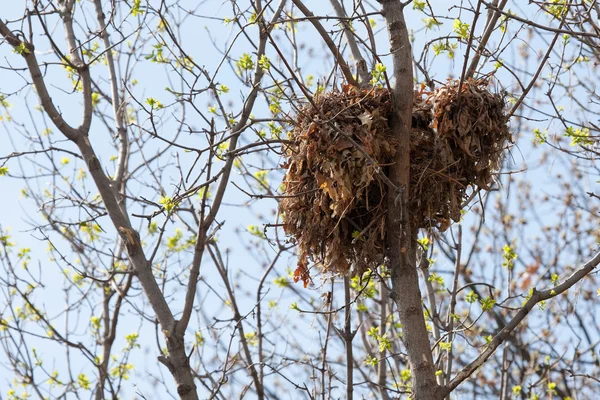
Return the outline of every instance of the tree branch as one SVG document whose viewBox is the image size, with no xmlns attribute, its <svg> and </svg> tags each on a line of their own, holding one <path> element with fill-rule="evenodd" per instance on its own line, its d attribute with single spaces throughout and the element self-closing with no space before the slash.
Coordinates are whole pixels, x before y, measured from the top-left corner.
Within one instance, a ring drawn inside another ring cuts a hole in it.
<svg viewBox="0 0 600 400">
<path fill-rule="evenodd" d="M 183 334 L 188 325 L 192 313 L 201 261 L 206 243 L 206 233 L 214 221 L 219 210 L 226 190 L 236 154 L 235 152 L 240 133 L 245 129 L 259 92 L 261 79 L 264 75 L 264 71 L 256 61 L 252 88 L 244 105 L 239 120 L 232 129 L 232 134 L 227 152 L 226 161 L 221 179 L 214 198 L 210 212 L 204 220 L 199 225 L 196 244 L 188 281 L 184 306 L 181 319 L 177 324 L 177 332 Z M 265 25 L 263 16 L 259 17 L 260 38 L 257 55 L 257 61 L 265 52 L 269 31 L 283 10 L 286 0 L 281 0 L 271 19 L 271 24 Z M 258 15 L 262 14 L 259 1 L 257 3 Z"/>
<path fill-rule="evenodd" d="M 478 46 L 475 54 L 470 64 L 466 74 L 467 75 L 463 74 L 464 79 L 472 78 L 479 63 L 480 58 L 483 53 L 491 35 L 495 29 L 496 23 L 501 14 L 501 10 L 506 6 L 507 0 L 502 0 L 498 7 L 498 11 L 494 10 L 494 11 L 488 14 L 488 19 L 480 42 Z"/>
<path fill-rule="evenodd" d="M 357 74 L 359 78 L 359 83 L 364 86 L 369 84 L 370 76 L 367 70 L 367 64 L 361 53 L 346 14 L 341 3 L 337 0 L 330 0 L 335 12 L 338 17 L 340 22 L 344 28 L 344 34 L 352 55 L 356 63 Z"/>
<path fill-rule="evenodd" d="M 309 18 L 309 20 L 313 25 L 321 36 L 330 50 L 336 61 L 339 65 L 342 72 L 347 82 L 353 86 L 359 87 L 359 85 L 352 73 L 348 65 L 341 55 L 340 50 L 331 39 L 322 24 L 316 18 Z M 306 17 L 314 17 L 314 14 L 303 4 L 301 0 L 293 0 L 293 2 Z"/>
<path fill-rule="evenodd" d="M 35 48 L 32 43 L 26 41 L 22 41 L 15 35 L 10 30 L 3 21 L 0 20 L 0 33 L 15 50 L 18 53 L 25 59 L 28 68 L 35 88 L 40 100 L 42 106 L 57 128 L 62 133 L 70 140 L 75 142 L 81 134 L 87 134 L 89 128 L 89 124 L 82 123 L 79 128 L 74 128 L 67 123 L 56 108 L 50 96 L 45 83 L 34 52 Z"/>
<path fill-rule="evenodd" d="M 537 304 L 562 294 L 585 277 L 600 264 L 600 252 L 596 254 L 562 283 L 550 289 L 539 291 L 534 290 L 531 296 L 516 314 L 492 340 L 478 357 L 457 374 L 455 378 L 451 380 L 448 386 L 442 388 L 442 394 L 445 396 L 452 392 L 459 385 L 468 378 L 480 367 L 488 360 L 495 351 L 508 337 L 512 332 L 525 318 Z"/>
</svg>

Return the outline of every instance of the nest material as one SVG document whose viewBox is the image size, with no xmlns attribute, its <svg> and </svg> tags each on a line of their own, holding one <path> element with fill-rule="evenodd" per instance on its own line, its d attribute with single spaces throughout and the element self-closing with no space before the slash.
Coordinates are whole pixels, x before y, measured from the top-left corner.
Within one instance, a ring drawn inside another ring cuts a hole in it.
<svg viewBox="0 0 600 400">
<path fill-rule="evenodd" d="M 388 124 L 391 108 L 389 92 L 383 88 L 361 89 L 345 86 L 343 90 L 317 95 L 313 103 L 300 110 L 286 150 L 284 192 L 286 196 L 279 205 L 284 217 L 284 230 L 297 241 L 299 252 L 299 266 L 295 276 L 307 283 L 307 260 L 321 263 L 326 271 L 348 273 L 352 264 L 356 267 L 353 272 L 359 273 L 382 263 L 384 253 L 387 185 L 382 177 L 394 157 L 398 143 Z M 480 189 L 489 190 L 495 173 L 500 167 L 502 153 L 510 139 L 502 96 L 488 92 L 488 81 L 464 81 L 458 96 L 458 81 L 451 81 L 432 92 L 415 92 L 411 141 L 411 178 L 409 202 L 413 228 L 446 230 L 452 221 L 459 221 L 463 205 L 469 194 Z"/>
</svg>

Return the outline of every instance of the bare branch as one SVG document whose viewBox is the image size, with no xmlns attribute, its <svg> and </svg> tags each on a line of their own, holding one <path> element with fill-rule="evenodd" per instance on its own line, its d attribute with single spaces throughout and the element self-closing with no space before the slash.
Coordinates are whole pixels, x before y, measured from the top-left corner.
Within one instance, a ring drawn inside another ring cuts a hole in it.
<svg viewBox="0 0 600 400">
<path fill-rule="evenodd" d="M 309 20 L 319 33 L 327 45 L 339 66 L 347 82 L 353 86 L 359 86 L 350 69 L 346 62 L 343 58 L 338 47 L 334 43 L 327 32 L 318 19 L 314 19 L 314 14 L 303 4 L 301 0 L 293 0 L 293 2 L 306 17 L 311 17 Z"/>
<path fill-rule="evenodd" d="M 565 292 L 583 279 L 597 267 L 600 262 L 600 253 L 597 253 L 563 282 L 551 289 L 547 289 L 540 291 L 534 290 L 530 297 L 513 318 L 494 337 L 487 345 L 485 349 L 475 360 L 470 363 L 453 378 L 449 384 L 442 389 L 441 393 L 445 396 L 452 392 L 454 389 L 469 377 L 480 367 L 484 364 L 495 351 L 511 334 L 515 329 L 527 316 L 535 306 L 541 302 L 555 297 Z"/>
</svg>

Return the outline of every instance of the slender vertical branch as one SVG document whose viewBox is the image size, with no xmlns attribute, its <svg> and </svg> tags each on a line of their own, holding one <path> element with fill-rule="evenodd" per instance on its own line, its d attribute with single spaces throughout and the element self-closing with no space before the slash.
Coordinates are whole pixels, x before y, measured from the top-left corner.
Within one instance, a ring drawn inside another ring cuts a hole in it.
<svg viewBox="0 0 600 400">
<path fill-rule="evenodd" d="M 502 0 L 498 6 L 498 11 L 494 10 L 488 13 L 488 17 L 484 31 L 484 32 L 477 48 L 474 56 L 465 75 L 463 72 L 462 77 L 465 79 L 472 78 L 478 66 L 480 59 L 491 36 L 491 35 L 495 29 L 495 25 L 501 14 L 501 10 L 506 6 L 507 0 Z M 473 31 L 471 35 L 475 34 Z M 478 4 L 481 2 L 480 0 Z"/>
<path fill-rule="evenodd" d="M 453 345 L 452 345 L 454 338 L 454 318 L 457 301 L 458 287 L 459 282 L 458 282 L 461 271 L 462 243 L 462 226 L 458 224 L 458 232 L 456 244 L 456 256 L 454 277 L 451 292 L 451 296 L 446 323 L 448 326 L 448 341 L 450 344 L 450 348 L 447 354 L 447 361 L 446 370 L 444 376 L 444 384 L 448 384 L 450 382 L 453 360 Z"/>
<path fill-rule="evenodd" d="M 377 48 L 374 34 L 373 29 L 368 18 L 366 16 L 363 20 L 364 25 L 368 35 L 370 44 L 370 49 L 372 56 L 372 62 L 374 66 L 377 62 L 378 58 L 377 53 Z M 360 9 L 363 14 L 366 14 L 367 12 L 364 5 L 364 2 L 360 1 L 359 4 Z"/>
<path fill-rule="evenodd" d="M 558 30 L 554 36 L 552 41 L 549 46 L 536 71 L 530 82 L 521 95 L 507 114 L 507 118 L 510 118 L 516 111 L 520 106 L 531 90 L 538 81 L 538 78 L 545 66 L 553 51 L 557 41 L 561 34 Z M 559 26 L 559 31 L 563 26 L 565 22 L 566 13 L 563 17 Z"/>
<path fill-rule="evenodd" d="M 264 355 L 264 336 L 263 332 L 262 309 L 262 292 L 266 279 L 275 266 L 280 257 L 283 250 L 280 250 L 274 257 L 269 266 L 265 271 L 259 283 L 256 299 L 256 317 L 257 331 L 259 367 L 258 372 L 258 378 L 261 384 L 264 384 L 264 368 L 265 364 Z"/>
<path fill-rule="evenodd" d="M 309 18 L 309 20 L 313 25 L 327 45 L 339 66 L 347 82 L 354 86 L 358 86 L 358 83 L 354 77 L 348 65 L 342 56 L 339 48 L 331 39 L 322 24 L 316 18 Z M 314 17 L 314 14 L 303 4 L 301 0 L 293 0 L 293 2 L 306 17 Z"/>
<path fill-rule="evenodd" d="M 500 393 L 499 400 L 505 400 L 509 398 L 509 392 L 508 387 L 510 374 L 508 369 L 510 364 L 508 357 L 509 347 L 508 342 L 505 342 L 503 347 L 502 364 L 501 368 L 500 387 Z"/>
<path fill-rule="evenodd" d="M 326 374 L 329 368 L 327 360 L 327 353 L 329 345 L 329 341 L 331 336 L 331 328 L 333 324 L 332 302 L 327 298 L 328 303 L 327 314 L 327 328 L 325 334 L 325 340 L 322 349 L 321 372 L 321 396 L 322 400 L 326 400 L 326 393 L 327 393 L 325 381 L 326 379 Z M 332 278 L 331 283 L 331 296 L 333 296 L 334 286 L 334 282 Z"/>
<path fill-rule="evenodd" d="M 383 280 L 379 282 L 380 298 L 380 321 L 379 330 L 381 337 L 386 335 L 388 315 L 389 295 L 387 287 Z M 386 388 L 387 374 L 386 349 L 384 348 L 379 357 L 380 361 L 377 365 L 377 383 L 382 400 L 389 400 L 388 392 Z"/>
<path fill-rule="evenodd" d="M 101 0 L 94 0 L 94 4 L 96 11 L 96 15 L 99 27 L 99 34 L 103 42 L 105 50 L 111 92 L 113 115 L 120 144 L 119 148 L 119 152 L 115 174 L 115 190 L 121 190 L 121 184 L 126 171 L 127 160 L 129 156 L 129 149 L 130 147 L 126 127 L 124 123 L 124 116 L 125 106 L 121 101 L 118 85 L 115 63 L 107 30 L 107 25 L 105 21 L 105 15 L 102 9 Z M 120 200 L 121 206 L 124 211 L 124 200 Z"/>
<path fill-rule="evenodd" d="M 239 331 L 239 336 L 241 345 L 248 364 L 248 368 L 253 381 L 254 381 L 257 397 L 260 400 L 265 398 L 264 388 L 255 365 L 253 362 L 243 323 L 244 319 L 240 312 L 235 294 L 227 275 L 227 269 L 223 260 L 219 249 L 216 244 L 212 243 L 208 248 L 209 253 L 214 263 L 225 286 L 233 311 L 233 318 Z"/>
<path fill-rule="evenodd" d="M 430 279 L 431 277 L 429 270 L 430 264 L 425 253 L 423 253 L 420 260 L 417 261 L 421 273 L 423 277 L 425 292 L 425 298 L 427 298 L 429 309 L 429 316 L 432 322 L 432 336 L 435 343 L 438 343 L 441 339 L 441 334 L 439 324 L 439 315 L 437 311 L 437 307 L 435 295 L 435 290 Z M 437 356 L 441 353 L 440 347 L 436 347 L 436 352 L 433 354 L 434 358 L 439 359 Z M 437 376 L 436 379 L 438 384 L 443 384 L 443 376 Z"/>
<path fill-rule="evenodd" d="M 481 1 L 479 1 L 476 8 L 469 36 L 467 41 L 467 45 L 464 58 L 463 66 L 462 70 L 457 91 L 457 105 L 458 103 L 458 99 L 461 95 L 463 82 L 464 82 L 467 68 L 467 65 L 471 49 L 473 38 L 474 40 L 475 31 L 479 17 L 480 13 Z"/>
<path fill-rule="evenodd" d="M 369 83 L 370 79 L 366 62 L 361 53 L 349 22 L 348 22 L 346 14 L 341 3 L 337 0 L 330 0 L 331 3 L 336 15 L 340 18 L 340 22 L 344 29 L 344 34 L 352 56 L 356 62 L 357 75 L 358 75 L 360 84 L 365 85 Z"/>
<path fill-rule="evenodd" d="M 346 351 L 346 400 L 352 400 L 354 387 L 353 380 L 353 367 L 354 363 L 352 342 L 354 337 L 351 324 L 351 309 L 350 286 L 350 281 L 348 277 L 344 277 L 344 301 L 345 307 L 344 322 L 344 339 Z"/>
<path fill-rule="evenodd" d="M 61 8 L 61 16 L 65 33 L 65 41 L 67 42 L 69 62 L 75 66 L 80 76 L 82 86 L 83 108 L 83 119 L 79 131 L 88 134 L 91 124 L 93 108 L 92 103 L 91 77 L 90 75 L 89 66 L 85 64 L 79 53 L 79 46 L 77 46 L 73 25 L 72 13 L 74 6 L 74 0 L 64 2 Z"/>
</svg>

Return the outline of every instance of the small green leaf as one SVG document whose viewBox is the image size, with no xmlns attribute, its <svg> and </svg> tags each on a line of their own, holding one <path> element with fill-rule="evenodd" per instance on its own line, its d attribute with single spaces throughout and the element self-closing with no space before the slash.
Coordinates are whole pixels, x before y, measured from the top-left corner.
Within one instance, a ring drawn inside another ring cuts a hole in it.
<svg viewBox="0 0 600 400">
<path fill-rule="evenodd" d="M 270 60 L 270 59 L 263 54 L 262 54 L 260 58 L 258 63 L 260 68 L 261 68 L 266 71 L 268 71 L 269 70 L 271 65 Z"/>
<path fill-rule="evenodd" d="M 18 46 L 14 47 L 13 52 L 14 53 L 21 55 L 29 54 L 30 52 L 30 51 L 26 46 L 24 42 L 20 42 Z"/>
<path fill-rule="evenodd" d="M 460 19 L 455 19 L 453 25 L 453 30 L 461 39 L 466 40 L 467 40 L 470 34 L 470 24 L 464 23 L 459 20 Z"/>
<path fill-rule="evenodd" d="M 245 52 L 242 56 L 236 63 L 237 66 L 240 71 L 245 71 L 252 70 L 254 66 L 254 63 L 252 58 L 250 54 L 246 53 Z"/>
<path fill-rule="evenodd" d="M 164 108 L 164 105 L 159 101 L 151 97 L 146 99 L 146 103 L 153 109 L 151 110 L 159 110 Z"/>
<path fill-rule="evenodd" d="M 496 303 L 496 301 L 490 297 L 489 296 L 481 300 L 481 306 L 483 311 L 486 311 L 492 309 Z"/>
</svg>

